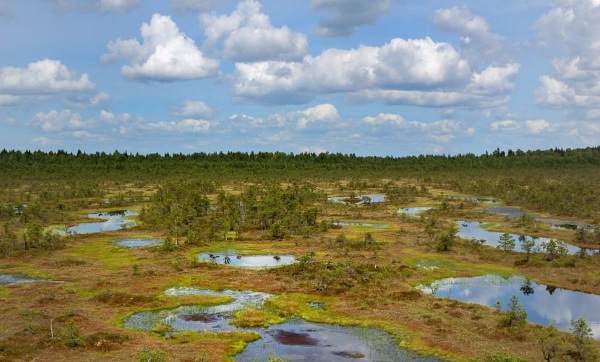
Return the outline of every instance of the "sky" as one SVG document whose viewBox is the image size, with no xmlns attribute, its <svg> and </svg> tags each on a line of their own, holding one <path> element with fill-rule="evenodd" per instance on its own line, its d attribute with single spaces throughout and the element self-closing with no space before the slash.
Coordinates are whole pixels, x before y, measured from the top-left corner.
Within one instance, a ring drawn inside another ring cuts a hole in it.
<svg viewBox="0 0 600 362">
<path fill-rule="evenodd" d="M 151 153 L 240 152 L 341 153 L 363 156 L 403 156 L 423 154 L 479 154 L 495 150 L 574 148 L 600 146 L 600 0 L 462 0 L 0 0 L 0 148 L 20 150 Z"/>
</svg>

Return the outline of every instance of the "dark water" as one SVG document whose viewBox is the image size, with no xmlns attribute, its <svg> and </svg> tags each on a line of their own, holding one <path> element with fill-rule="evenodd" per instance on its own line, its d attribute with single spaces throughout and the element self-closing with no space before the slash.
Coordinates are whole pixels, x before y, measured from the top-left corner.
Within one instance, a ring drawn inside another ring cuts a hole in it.
<svg viewBox="0 0 600 362">
<path fill-rule="evenodd" d="M 362 199 L 365 196 L 370 198 L 370 202 L 373 203 L 380 203 L 385 202 L 385 195 L 381 194 L 369 194 L 365 195 L 358 195 L 355 198 L 357 199 L 356 202 L 350 201 L 350 197 L 344 196 L 346 197 L 340 197 L 338 196 L 334 197 L 330 197 L 328 200 L 332 202 L 338 203 L 355 204 L 359 205 L 364 203 Z"/>
<path fill-rule="evenodd" d="M 456 223 L 459 228 L 458 236 L 465 239 L 485 240 L 485 244 L 497 248 L 499 239 L 503 233 L 499 232 L 489 231 L 483 228 L 482 229 L 483 222 L 461 221 L 456 221 Z M 551 238 L 537 237 L 522 235 L 526 238 L 534 241 L 536 248 L 541 247 L 542 242 L 548 242 Z M 565 244 L 570 255 L 571 254 L 575 254 L 581 252 L 582 248 L 566 243 Z M 519 241 L 520 234 L 509 234 L 515 239 L 515 251 L 524 252 Z M 595 250 L 587 249 L 583 249 L 584 252 L 590 255 L 595 255 L 599 252 Z"/>
<path fill-rule="evenodd" d="M 123 210 L 121 211 L 89 213 L 87 216 L 90 218 L 106 220 L 100 222 L 82 223 L 73 227 L 67 228 L 66 234 L 85 234 L 109 231 L 114 231 L 130 227 L 135 225 L 135 220 L 127 218 L 138 214 L 134 211 L 130 210 Z"/>
<path fill-rule="evenodd" d="M 409 351 L 399 348 L 391 337 L 381 330 L 357 327 L 347 327 L 309 322 L 298 318 L 266 328 L 238 328 L 230 324 L 234 312 L 251 307 L 260 308 L 271 295 L 266 293 L 230 290 L 218 291 L 186 287 L 178 287 L 167 290 L 165 294 L 170 296 L 187 295 L 212 295 L 229 296 L 233 298 L 232 302 L 210 307 L 184 306 L 170 310 L 143 312 L 137 313 L 124 320 L 124 327 L 146 331 L 150 331 L 158 325 L 168 325 L 175 331 L 183 331 L 187 330 L 220 332 L 239 329 L 254 331 L 260 334 L 261 339 L 255 342 L 249 343 L 244 351 L 235 357 L 236 361 L 265 361 L 269 357 L 280 357 L 287 361 L 346 361 L 350 360 L 365 361 L 440 361 L 436 358 L 419 356 Z"/>
<path fill-rule="evenodd" d="M 248 345 L 244 351 L 235 357 L 236 361 L 266 361 L 269 355 L 279 357 L 287 361 L 323 362 L 362 361 L 439 361 L 438 359 L 418 355 L 407 350 L 399 348 L 391 337 L 383 331 L 376 329 L 316 323 L 309 322 L 301 319 L 293 319 L 288 322 L 272 326 L 260 332 L 261 339 Z"/>
<path fill-rule="evenodd" d="M 122 239 L 118 239 L 113 242 L 114 244 L 122 247 L 131 248 L 137 248 L 162 245 L 164 241 L 160 239 L 142 238 L 124 238 Z"/>
<path fill-rule="evenodd" d="M 203 253 L 198 255 L 200 261 L 209 262 L 213 262 L 219 264 L 224 264 L 237 267 L 248 268 L 271 268 L 291 264 L 295 262 L 295 257 L 292 255 L 257 255 L 241 256 L 232 251 L 231 252 L 221 253 Z"/>
<path fill-rule="evenodd" d="M 28 277 L 24 275 L 4 274 L 0 274 L 0 285 L 9 285 L 14 284 L 27 283 L 41 281 L 47 281 L 44 279 Z"/>
<path fill-rule="evenodd" d="M 563 289 L 533 282 L 521 276 L 514 276 L 510 278 L 504 278 L 494 275 L 486 275 L 481 277 L 463 278 L 451 278 L 439 280 L 429 285 L 422 285 L 417 288 L 427 293 L 432 294 L 439 298 L 447 298 L 493 307 L 498 299 L 506 309 L 513 295 L 517 296 L 520 302 L 528 313 L 527 320 L 531 322 L 543 325 L 548 325 L 554 320 L 558 329 L 568 331 L 571 326 L 570 322 L 579 318 L 584 318 L 593 332 L 595 338 L 600 340 L 600 295 L 591 294 Z"/>
</svg>

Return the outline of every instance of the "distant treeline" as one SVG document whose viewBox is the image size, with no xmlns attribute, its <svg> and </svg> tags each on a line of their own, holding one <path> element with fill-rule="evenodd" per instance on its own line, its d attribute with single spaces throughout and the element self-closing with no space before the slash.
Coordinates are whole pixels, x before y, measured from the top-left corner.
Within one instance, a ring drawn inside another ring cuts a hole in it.
<svg viewBox="0 0 600 362">
<path fill-rule="evenodd" d="M 408 172 L 412 175 L 419 175 L 423 172 L 444 171 L 526 169 L 558 169 L 587 167 L 591 165 L 600 166 L 600 146 L 580 149 L 555 149 L 528 151 L 514 150 L 502 151 L 498 150 L 478 156 L 474 154 L 442 155 L 425 155 L 401 157 L 391 157 L 357 156 L 353 154 L 327 153 L 302 153 L 298 154 L 277 152 L 231 152 L 179 154 L 135 154 L 116 151 L 112 153 L 99 152 L 93 153 L 78 152 L 72 153 L 60 150 L 55 152 L 2 150 L 0 154 L 0 168 L 4 176 L 16 177 L 34 174 L 57 175 L 68 177 L 64 172 L 84 173 L 88 176 L 112 176 L 116 177 L 120 174 L 128 177 L 136 173 L 143 177 L 146 172 L 151 173 L 153 177 L 161 176 L 172 177 L 174 172 L 182 173 L 186 176 L 198 173 L 229 170 L 233 176 L 237 170 L 257 172 L 274 170 L 303 171 L 309 170 L 328 171 L 350 171 L 367 172 L 364 177 L 370 177 L 372 172 L 382 171 L 387 177 L 392 176 L 397 172 Z"/>
<path fill-rule="evenodd" d="M 64 199 L 78 195 L 97 196 L 102 194 L 108 185 L 132 184 L 138 186 L 153 185 L 197 179 L 223 184 L 234 182 L 296 182 L 313 181 L 336 182 L 343 180 L 369 180 L 370 182 L 354 182 L 349 185 L 369 185 L 382 188 L 388 182 L 399 180 L 408 181 L 416 186 L 441 187 L 475 195 L 496 197 L 508 204 L 527 208 L 531 210 L 600 221 L 600 146 L 576 149 L 555 149 L 527 151 L 499 150 L 484 154 L 428 155 L 401 157 L 364 157 L 351 154 L 329 153 L 302 153 L 298 154 L 277 152 L 232 152 L 177 154 L 134 154 L 116 151 L 112 153 L 56 152 L 1 150 L 0 155 L 0 190 L 0 198 L 13 200 L 22 198 L 13 190 L 39 194 L 47 199 Z"/>
</svg>

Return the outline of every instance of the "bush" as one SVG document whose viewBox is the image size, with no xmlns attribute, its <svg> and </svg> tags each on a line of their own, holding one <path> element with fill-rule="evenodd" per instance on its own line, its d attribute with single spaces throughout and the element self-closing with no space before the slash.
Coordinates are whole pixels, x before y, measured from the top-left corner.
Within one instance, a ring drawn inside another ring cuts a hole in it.
<svg viewBox="0 0 600 362">
<path fill-rule="evenodd" d="M 62 336 L 66 346 L 73 348 L 76 347 L 83 347 L 85 344 L 85 340 L 83 335 L 80 330 L 79 326 L 74 323 L 73 321 L 69 321 L 65 326 L 62 331 Z"/>
</svg>

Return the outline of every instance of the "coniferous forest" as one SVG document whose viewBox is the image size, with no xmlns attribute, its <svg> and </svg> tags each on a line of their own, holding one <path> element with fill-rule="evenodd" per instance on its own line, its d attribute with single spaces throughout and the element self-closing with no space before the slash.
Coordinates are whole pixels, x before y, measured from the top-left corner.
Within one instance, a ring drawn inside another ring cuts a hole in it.
<svg viewBox="0 0 600 362">
<path fill-rule="evenodd" d="M 0 330 L 0 361 L 61 360 L 218 361 L 288 361 L 284 335 L 313 341 L 316 337 L 284 329 L 304 322 L 364 329 L 362 337 L 381 332 L 393 342 L 385 351 L 335 350 L 327 355 L 369 361 L 368 352 L 382 360 L 483 361 L 594 361 L 600 359 L 600 320 L 593 315 L 600 307 L 600 147 L 582 149 L 512 150 L 479 154 L 364 157 L 348 154 L 226 153 L 154 154 L 17 151 L 0 151 L 0 298 L 3 318 Z M 477 301 L 462 300 L 456 295 L 444 295 L 449 278 L 494 278 L 493 286 L 517 285 L 505 298 L 488 291 Z M 239 300 L 248 291 L 268 295 L 247 305 Z M 251 267 L 237 266 L 247 259 L 267 257 Z M 571 301 L 577 314 L 561 313 L 570 308 L 564 300 Z M 227 314 L 217 307 L 233 305 Z"/>
</svg>

